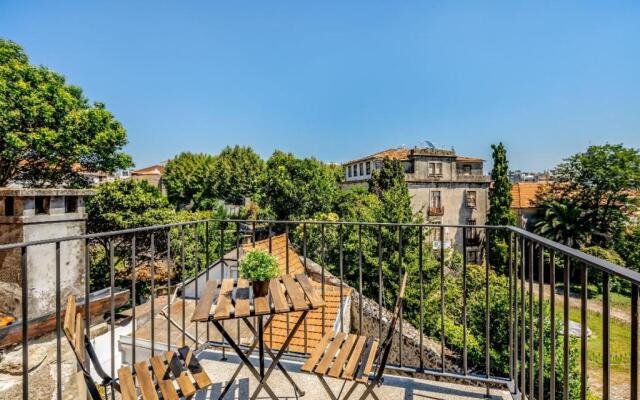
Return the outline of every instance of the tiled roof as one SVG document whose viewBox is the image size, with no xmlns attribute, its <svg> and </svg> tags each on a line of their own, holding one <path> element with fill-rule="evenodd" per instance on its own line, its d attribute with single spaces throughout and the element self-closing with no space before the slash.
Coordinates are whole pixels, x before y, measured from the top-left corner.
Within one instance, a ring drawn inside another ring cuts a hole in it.
<svg viewBox="0 0 640 400">
<path fill-rule="evenodd" d="M 324 320 L 323 317 L 323 309 L 311 310 L 306 317 L 306 326 L 307 338 L 305 347 L 305 324 L 303 323 L 295 334 L 289 345 L 289 351 L 302 353 L 309 352 L 319 343 L 323 335 L 323 324 L 325 333 L 330 330 L 335 328 L 336 320 L 338 322 L 341 304 L 340 288 L 329 284 L 325 284 L 325 295 Z M 287 314 L 281 314 L 274 316 L 270 328 L 265 329 L 264 336 L 265 343 L 271 348 L 276 349 L 280 349 L 288 335 L 288 329 L 291 330 L 302 313 L 294 312 L 289 314 L 288 323 L 287 320 Z M 343 287 L 342 298 L 350 297 L 351 289 L 347 287 Z M 312 283 L 319 292 L 321 289 L 321 284 L 314 281 Z"/>
<path fill-rule="evenodd" d="M 162 175 L 164 172 L 164 163 L 162 163 L 140 169 L 132 171 L 131 174 L 134 175 Z"/>
<path fill-rule="evenodd" d="M 446 157 L 455 157 L 456 161 L 471 162 L 483 162 L 483 159 L 470 157 L 456 156 L 454 152 L 450 150 L 423 148 L 415 148 L 411 149 L 407 148 L 391 148 L 373 154 L 368 156 L 346 162 L 343 164 L 348 164 L 367 160 L 388 158 L 390 159 L 405 160 L 409 159 L 411 155 L 418 156 L 423 155 L 423 156 Z"/>
<path fill-rule="evenodd" d="M 540 188 L 548 183 L 542 182 L 519 182 L 513 184 L 511 189 L 512 199 L 512 203 L 511 208 L 519 209 L 524 208 L 534 208 L 536 207 L 535 203 L 536 195 Z"/>
<path fill-rule="evenodd" d="M 290 243 L 288 247 L 288 270 L 287 267 L 287 237 L 285 233 L 271 237 L 271 253 L 277 260 L 282 274 L 297 274 L 305 272 L 304 266 L 298 254 Z M 255 248 L 265 251 L 269 251 L 269 239 L 263 239 L 265 240 L 256 241 Z M 243 251 L 249 251 L 253 249 L 253 243 L 243 244 Z"/>
</svg>

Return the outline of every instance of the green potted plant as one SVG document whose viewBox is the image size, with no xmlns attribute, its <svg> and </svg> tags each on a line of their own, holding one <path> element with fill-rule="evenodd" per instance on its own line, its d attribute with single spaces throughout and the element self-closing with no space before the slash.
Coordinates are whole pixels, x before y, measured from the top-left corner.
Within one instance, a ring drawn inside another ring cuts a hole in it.
<svg viewBox="0 0 640 400">
<path fill-rule="evenodd" d="M 268 294 L 269 284 L 270 280 L 279 276 L 280 272 L 276 258 L 267 252 L 260 250 L 251 250 L 241 260 L 239 266 L 239 274 L 241 278 L 246 279 L 252 282 L 253 290 L 255 296 L 264 296 Z"/>
</svg>

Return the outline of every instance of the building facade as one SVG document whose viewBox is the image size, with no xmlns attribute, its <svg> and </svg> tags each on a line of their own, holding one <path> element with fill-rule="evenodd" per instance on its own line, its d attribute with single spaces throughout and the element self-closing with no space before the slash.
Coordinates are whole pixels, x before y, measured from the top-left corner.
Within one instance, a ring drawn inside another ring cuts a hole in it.
<svg viewBox="0 0 640 400">
<path fill-rule="evenodd" d="M 419 213 L 429 222 L 447 225 L 485 225 L 488 209 L 488 192 L 491 178 L 483 172 L 484 160 L 477 158 L 459 156 L 452 150 L 418 147 L 389 149 L 361 158 L 343 164 L 345 173 L 345 186 L 366 185 L 373 172 L 381 168 L 385 158 L 399 160 L 403 166 L 414 213 Z M 480 248 L 484 233 L 478 229 L 468 228 L 466 233 L 467 253 L 469 262 L 479 262 Z M 445 228 L 444 243 L 445 248 L 453 247 L 460 251 L 463 247 L 463 229 Z M 439 238 L 435 238 L 434 246 L 441 246 Z"/>
</svg>

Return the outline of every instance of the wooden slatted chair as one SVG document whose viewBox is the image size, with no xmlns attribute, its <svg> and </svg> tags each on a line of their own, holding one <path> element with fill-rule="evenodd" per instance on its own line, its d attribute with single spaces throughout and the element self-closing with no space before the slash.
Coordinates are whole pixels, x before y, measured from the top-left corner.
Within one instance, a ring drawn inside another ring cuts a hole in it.
<svg viewBox="0 0 640 400">
<path fill-rule="evenodd" d="M 301 368 L 302 371 L 316 374 L 325 389 L 332 400 L 337 400 L 340 394 L 336 397 L 325 379 L 326 376 L 340 379 L 346 382 L 353 381 L 352 386 L 342 399 L 345 400 L 349 398 L 358 385 L 365 385 L 365 390 L 359 400 L 363 400 L 370 395 L 379 400 L 373 389 L 382 383 L 382 378 L 392 345 L 397 322 L 399 318 L 404 300 L 408 274 L 404 273 L 398 297 L 396 302 L 392 319 L 384 341 L 379 345 L 379 340 L 353 334 L 346 334 L 341 332 L 335 335 L 333 331 L 328 332 L 311 352 L 309 357 Z"/>
<path fill-rule="evenodd" d="M 105 373 L 89 340 L 84 331 L 84 321 L 81 314 L 77 313 L 75 296 L 69 296 L 67 303 L 64 319 L 63 331 L 73 350 L 91 398 L 95 400 L 103 400 L 108 399 L 107 388 L 120 392 L 122 400 L 135 400 L 141 397 L 144 400 L 166 400 L 192 397 L 196 392 L 209 386 L 212 382 L 191 350 L 186 346 L 178 349 L 177 353 L 170 351 L 152 358 L 147 362 L 143 361 L 136 363 L 133 367 L 123 366 L 118 371 L 118 378 L 112 377 Z M 93 367 L 103 381 L 97 384 L 104 387 L 105 399 L 101 396 L 97 386 L 85 366 L 87 355 Z"/>
</svg>

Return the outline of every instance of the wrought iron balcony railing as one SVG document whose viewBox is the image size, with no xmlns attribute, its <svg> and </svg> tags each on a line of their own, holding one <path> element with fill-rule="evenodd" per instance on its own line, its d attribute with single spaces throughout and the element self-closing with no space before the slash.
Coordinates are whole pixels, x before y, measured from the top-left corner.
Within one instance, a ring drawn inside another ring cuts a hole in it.
<svg viewBox="0 0 640 400">
<path fill-rule="evenodd" d="M 129 306 L 132 314 L 133 363 L 136 359 L 136 306 L 147 302 L 151 319 L 150 352 L 158 351 L 153 324 L 160 283 L 164 292 L 186 299 L 189 279 L 198 287 L 199 277 L 208 277 L 218 259 L 222 277 L 232 276 L 225 254 L 239 254 L 240 248 L 266 239 L 270 251 L 274 233 L 286 234 L 286 270 L 297 255 L 306 270 L 314 260 L 320 267 L 320 284 L 324 296 L 329 274 L 333 275 L 341 298 L 349 285 L 357 304 L 354 331 L 363 331 L 363 304 L 366 297 L 384 306 L 392 302 L 396 276 L 389 271 L 406 269 L 411 275 L 409 297 L 401 316 L 419 331 L 417 358 L 412 359 L 404 352 L 405 340 L 394 341 L 396 348 L 395 365 L 386 368 L 417 376 L 427 375 L 485 385 L 488 393 L 493 387 L 507 387 L 514 398 L 543 399 L 570 399 L 571 380 L 579 379 L 579 398 L 586 399 L 589 393 L 587 370 L 588 276 L 592 273 L 602 284 L 602 339 L 604 344 L 601 358 L 602 398 L 609 400 L 611 388 L 610 310 L 612 305 L 610 291 L 614 280 L 629 287 L 630 317 L 629 356 L 624 365 L 628 375 L 629 399 L 638 399 L 638 305 L 640 274 L 515 227 L 462 225 L 297 221 L 203 220 L 47 240 L 0 245 L 0 257 L 12 256 L 21 261 L 21 282 L 29 282 L 28 258 L 37 255 L 44 245 L 54 248 L 55 278 L 54 336 L 57 344 L 56 397 L 62 399 L 61 338 L 61 247 L 72 241 L 84 244 L 84 296 L 89 299 L 97 278 L 102 278 L 109 290 L 110 372 L 114 377 L 116 353 L 115 316 Z M 507 258 L 502 265 L 492 265 L 497 250 L 488 247 L 491 240 L 483 240 L 482 265 L 468 265 L 465 253 L 458 271 L 451 267 L 452 258 L 445 256 L 445 245 L 434 251 L 427 241 L 434 237 L 443 243 L 445 229 L 461 229 L 465 239 L 469 230 L 481 231 L 486 239 L 499 235 L 507 242 Z M 22 355 L 22 398 L 29 399 L 29 354 L 37 320 L 29 315 L 32 288 L 22 285 L 20 322 L 10 329 L 18 329 Z M 580 349 L 573 352 L 570 325 L 570 291 L 578 284 L 581 328 L 576 339 Z M 128 282 L 131 303 L 117 310 L 116 283 Z M 184 311 L 181 320 L 166 324 L 167 338 L 185 336 Z M 422 344 L 428 340 L 440 342 L 439 363 L 427 357 Z M 138 276 L 137 267 L 144 258 L 150 270 L 143 286 Z M 161 283 L 155 269 L 161 259 L 171 260 Z M 92 316 L 89 307 L 83 307 L 86 334 L 91 335 Z M 459 287 L 461 302 L 451 301 L 449 289 Z M 495 297 L 505 292 L 504 312 L 495 311 L 500 302 Z M 383 333 L 383 309 L 379 307 L 378 330 Z M 572 368 L 571 358 L 576 352 L 579 366 Z M 342 324 L 345 310 L 341 306 L 338 317 Z M 559 284 L 563 288 L 560 296 L 553 289 Z M 398 334 L 402 338 L 404 325 L 401 321 Z M 128 274 L 120 272 L 128 266 L 133 272 Z M 299 253 L 289 253 L 290 246 L 295 247 Z M 308 332 L 305 323 L 304 335 L 305 345 Z M 552 289 L 545 294 L 545 283 Z M 307 350 L 289 352 L 299 355 Z M 475 301 L 472 315 L 470 301 Z M 406 257 L 410 250 L 415 257 Z"/>
</svg>

